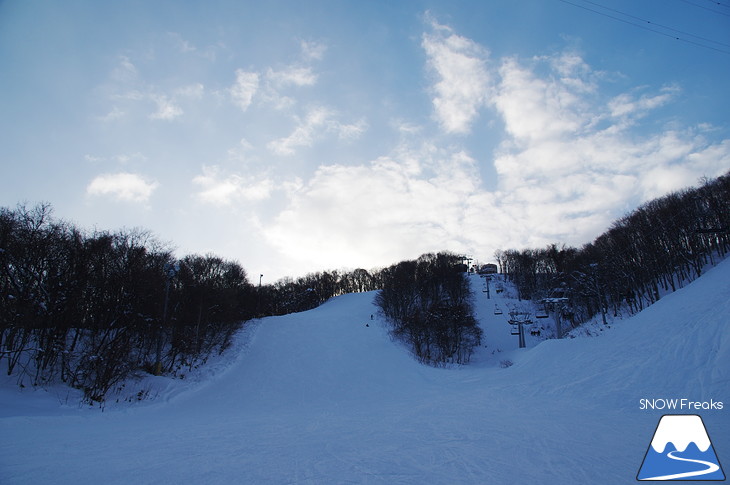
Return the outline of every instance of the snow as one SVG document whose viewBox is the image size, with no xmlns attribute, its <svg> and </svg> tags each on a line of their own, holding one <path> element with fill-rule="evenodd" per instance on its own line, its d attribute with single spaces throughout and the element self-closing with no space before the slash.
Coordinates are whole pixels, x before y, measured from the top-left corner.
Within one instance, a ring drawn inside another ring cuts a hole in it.
<svg viewBox="0 0 730 485">
<path fill-rule="evenodd" d="M 123 399 L 101 410 L 79 407 L 76 391 L 18 389 L 10 379 L 0 389 L 0 484 L 151 483 L 299 483 L 430 483 L 491 483 L 632 484 L 662 414 L 701 414 L 721 463 L 730 461 L 730 357 L 730 259 L 686 287 L 666 297 L 636 316 L 614 323 L 600 337 L 541 341 L 527 333 L 527 349 L 519 349 L 507 323 L 509 305 L 521 304 L 492 289 L 489 301 L 482 291 L 483 279 L 471 277 L 485 341 L 465 367 L 435 368 L 419 364 L 402 345 L 391 340 L 372 302 L 374 293 L 343 295 L 312 311 L 263 319 L 246 326 L 227 353 L 184 379 L 149 378 L 140 383 L 152 400 L 131 404 Z M 726 409 L 691 410 L 641 409 L 639 400 L 659 398 L 723 402 Z M 494 316 L 495 303 L 505 312 Z"/>
</svg>

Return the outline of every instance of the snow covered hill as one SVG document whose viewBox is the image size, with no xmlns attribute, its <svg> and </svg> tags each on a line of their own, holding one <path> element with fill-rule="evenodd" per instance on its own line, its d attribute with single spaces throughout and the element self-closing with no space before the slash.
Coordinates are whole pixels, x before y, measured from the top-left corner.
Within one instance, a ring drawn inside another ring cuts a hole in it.
<svg viewBox="0 0 730 485">
<path fill-rule="evenodd" d="M 600 338 L 528 341 L 528 349 L 518 349 L 503 315 L 494 315 L 494 304 L 509 304 L 505 295 L 483 296 L 480 280 L 474 276 L 478 316 L 485 331 L 485 341 L 468 366 L 443 370 L 418 364 L 400 344 L 391 341 L 372 303 L 373 293 L 345 295 L 309 312 L 264 319 L 240 334 L 224 368 L 201 384 L 173 384 L 151 404 L 109 408 L 104 412 L 61 406 L 55 396 L 0 388 L 0 484 L 82 483 L 168 484 L 191 483 L 373 483 L 614 484 L 633 483 L 660 416 L 669 413 L 701 414 L 721 463 L 730 461 L 730 259 L 685 288 L 666 297 L 637 316 L 616 324 Z M 642 409 L 642 399 L 683 399 L 696 403 L 723 402 L 724 409 Z M 499 364 L 508 360 L 515 364 L 504 369 Z"/>
</svg>

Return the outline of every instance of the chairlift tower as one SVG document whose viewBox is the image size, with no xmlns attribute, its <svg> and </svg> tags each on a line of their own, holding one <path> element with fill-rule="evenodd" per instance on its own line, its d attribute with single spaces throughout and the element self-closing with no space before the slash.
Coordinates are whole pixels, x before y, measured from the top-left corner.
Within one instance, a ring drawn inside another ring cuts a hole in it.
<svg viewBox="0 0 730 485">
<path fill-rule="evenodd" d="M 519 348 L 526 348 L 524 325 L 530 325 L 533 323 L 530 317 L 530 313 L 517 311 L 518 310 L 513 310 L 509 313 L 510 317 L 508 323 L 513 326 L 517 325 L 518 329 L 516 335 L 518 335 Z"/>
<path fill-rule="evenodd" d="M 542 319 L 548 318 L 551 312 L 553 312 L 553 320 L 555 324 L 556 335 L 558 339 L 562 338 L 562 330 L 561 315 L 565 311 L 568 300 L 566 297 L 548 297 L 540 300 L 541 307 L 536 310 L 535 318 Z"/>
<path fill-rule="evenodd" d="M 474 259 L 467 256 L 462 256 L 461 259 L 461 263 L 465 265 L 466 265 L 467 270 L 466 271 L 468 274 L 470 267 L 471 263 L 473 260 Z"/>
<path fill-rule="evenodd" d="M 483 290 L 481 292 L 486 293 L 487 299 L 491 299 L 490 294 L 490 289 L 489 284 L 491 279 L 489 275 L 483 275 L 480 277 L 484 278 L 485 282 L 485 286 Z"/>
</svg>

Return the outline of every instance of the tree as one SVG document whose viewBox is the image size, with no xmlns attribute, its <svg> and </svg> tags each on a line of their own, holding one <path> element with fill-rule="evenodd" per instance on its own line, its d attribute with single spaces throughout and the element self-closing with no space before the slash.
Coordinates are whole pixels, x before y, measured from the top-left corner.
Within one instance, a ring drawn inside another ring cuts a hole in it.
<svg viewBox="0 0 730 485">
<path fill-rule="evenodd" d="M 577 322 L 584 322 L 599 313 L 605 324 L 610 310 L 616 315 L 623 308 L 630 312 L 636 312 L 657 301 L 664 292 L 673 291 L 700 275 L 706 265 L 726 256 L 730 248 L 730 172 L 713 180 L 704 179 L 699 187 L 671 193 L 643 204 L 635 210 L 614 222 L 608 230 L 580 249 L 568 248 L 554 244 L 544 249 L 505 250 L 495 253 L 503 271 L 516 286 L 521 298 L 541 299 L 558 285 L 570 296 L 570 311 Z"/>
<path fill-rule="evenodd" d="M 187 258 L 189 273 L 168 280 L 165 268 L 177 263 L 173 255 L 148 232 L 137 229 L 87 234 L 67 223 L 53 220 L 51 206 L 42 204 L 30 209 L 22 205 L 13 210 L 0 208 L 0 361 L 5 364 L 8 375 L 16 375 L 19 384 L 41 385 L 59 380 L 84 391 L 88 401 L 101 401 L 112 387 L 142 369 L 150 369 L 157 343 L 164 349 L 164 369 L 172 372 L 183 361 L 204 360 L 211 351 L 226 348 L 235 329 L 253 315 L 251 286 L 241 265 L 212 256 Z M 168 282 L 170 286 L 170 324 L 162 328 L 165 296 Z"/>
<path fill-rule="evenodd" d="M 451 362 L 462 364 L 468 362 L 474 348 L 480 344 L 482 333 L 473 315 L 472 298 L 467 277 L 460 269 L 461 257 L 448 253 L 422 255 L 415 261 L 404 261 L 381 271 L 383 287 L 376 296 L 375 302 L 390 323 L 392 335 L 408 344 L 417 358 L 423 362 L 438 365 Z"/>
</svg>

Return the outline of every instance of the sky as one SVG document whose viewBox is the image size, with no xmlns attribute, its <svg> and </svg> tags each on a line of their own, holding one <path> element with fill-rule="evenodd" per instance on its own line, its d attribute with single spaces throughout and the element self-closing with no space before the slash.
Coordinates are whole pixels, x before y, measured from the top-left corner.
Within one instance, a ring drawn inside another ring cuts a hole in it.
<svg viewBox="0 0 730 485">
<path fill-rule="evenodd" d="M 146 228 L 179 255 L 211 253 L 240 262 L 254 281 L 262 273 L 264 283 L 319 270 L 383 267 L 428 252 L 448 250 L 490 263 L 496 249 L 586 244 L 610 227 L 611 223 L 646 201 L 730 171 L 730 0 L 691 0 L 357 1 L 80 1 L 0 0 L 0 207 L 50 202 L 55 216 L 90 231 Z"/>
</svg>

